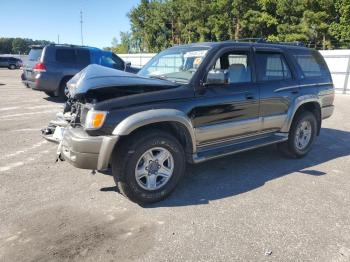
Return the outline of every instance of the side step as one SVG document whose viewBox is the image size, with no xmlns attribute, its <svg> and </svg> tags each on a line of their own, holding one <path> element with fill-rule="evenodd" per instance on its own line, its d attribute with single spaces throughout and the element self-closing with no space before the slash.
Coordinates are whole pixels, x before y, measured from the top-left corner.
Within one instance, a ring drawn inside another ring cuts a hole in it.
<svg viewBox="0 0 350 262">
<path fill-rule="evenodd" d="M 288 140 L 288 134 L 280 133 L 276 133 L 271 135 L 272 134 L 257 137 L 248 139 L 242 139 L 229 143 L 209 148 L 203 149 L 195 154 L 193 156 L 193 162 L 198 163 L 203 162 L 208 160 L 225 156 L 245 151 L 265 146 L 281 142 Z"/>
</svg>

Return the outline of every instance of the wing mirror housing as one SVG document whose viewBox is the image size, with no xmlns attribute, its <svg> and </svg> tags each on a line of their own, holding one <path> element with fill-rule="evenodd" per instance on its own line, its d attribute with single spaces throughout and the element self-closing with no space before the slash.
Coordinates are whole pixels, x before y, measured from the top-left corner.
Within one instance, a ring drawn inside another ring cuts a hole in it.
<svg viewBox="0 0 350 262">
<path fill-rule="evenodd" d="M 208 73 L 207 78 L 205 84 L 206 85 L 223 85 L 228 83 L 228 75 L 226 71 L 227 70 L 210 70 Z"/>
<path fill-rule="evenodd" d="M 128 68 L 132 67 L 131 66 L 131 62 L 130 61 L 126 61 L 125 64 L 125 69 Z"/>
</svg>

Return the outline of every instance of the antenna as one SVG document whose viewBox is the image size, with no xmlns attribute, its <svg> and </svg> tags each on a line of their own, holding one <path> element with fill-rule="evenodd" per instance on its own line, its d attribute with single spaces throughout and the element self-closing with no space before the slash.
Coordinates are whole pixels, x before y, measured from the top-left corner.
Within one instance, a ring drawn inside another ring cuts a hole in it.
<svg viewBox="0 0 350 262">
<path fill-rule="evenodd" d="M 80 24 L 81 38 L 81 44 L 83 47 L 83 13 L 84 12 L 80 11 Z"/>
</svg>

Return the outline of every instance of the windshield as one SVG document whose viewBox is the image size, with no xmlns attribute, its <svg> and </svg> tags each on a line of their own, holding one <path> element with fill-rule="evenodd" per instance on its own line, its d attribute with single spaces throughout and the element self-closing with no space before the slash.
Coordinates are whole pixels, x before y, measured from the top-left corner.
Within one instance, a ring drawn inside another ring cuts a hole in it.
<svg viewBox="0 0 350 262">
<path fill-rule="evenodd" d="M 209 47 L 176 47 L 164 51 L 160 53 L 153 58 L 139 71 L 138 75 L 147 77 L 151 77 L 164 79 L 175 82 L 182 83 L 189 83 L 194 74 L 203 60 L 209 49 Z"/>
</svg>

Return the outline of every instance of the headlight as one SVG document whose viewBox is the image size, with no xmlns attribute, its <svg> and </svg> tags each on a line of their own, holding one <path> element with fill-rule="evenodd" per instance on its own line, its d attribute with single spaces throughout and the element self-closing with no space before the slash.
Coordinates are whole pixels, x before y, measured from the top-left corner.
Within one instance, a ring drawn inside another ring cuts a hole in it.
<svg viewBox="0 0 350 262">
<path fill-rule="evenodd" d="M 86 117 L 85 122 L 85 129 L 96 129 L 100 128 L 103 124 L 105 120 L 106 116 L 108 112 L 104 111 L 101 111 L 89 110 Z"/>
</svg>

